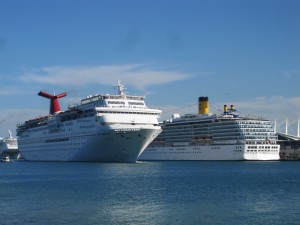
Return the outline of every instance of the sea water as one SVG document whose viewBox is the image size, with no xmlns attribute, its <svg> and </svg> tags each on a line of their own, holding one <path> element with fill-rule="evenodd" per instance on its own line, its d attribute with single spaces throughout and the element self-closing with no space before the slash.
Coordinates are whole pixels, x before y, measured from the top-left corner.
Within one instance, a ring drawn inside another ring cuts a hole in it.
<svg viewBox="0 0 300 225">
<path fill-rule="evenodd" d="M 300 162 L 245 162 L 232 161 L 228 162 L 216 161 L 190 161 L 170 162 L 107 163 L 65 163 L 43 162 L 24 162 L 0 163 L 0 225 L 20 224 L 25 225 L 37 225 L 80 224 L 84 225 L 105 224 L 173 224 L 220 224 L 224 225 L 241 224 L 300 224 Z"/>
</svg>

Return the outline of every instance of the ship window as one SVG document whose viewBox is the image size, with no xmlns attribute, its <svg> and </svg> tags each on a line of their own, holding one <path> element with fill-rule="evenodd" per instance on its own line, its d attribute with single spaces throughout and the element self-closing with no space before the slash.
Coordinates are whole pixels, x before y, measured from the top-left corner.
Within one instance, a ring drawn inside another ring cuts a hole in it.
<svg viewBox="0 0 300 225">
<path fill-rule="evenodd" d="M 142 102 L 128 102 L 130 106 L 131 105 L 144 105 L 144 103 Z"/>
<path fill-rule="evenodd" d="M 108 101 L 108 104 L 123 104 L 124 106 L 125 102 L 121 101 Z"/>
<path fill-rule="evenodd" d="M 130 112 L 122 111 L 124 112 L 116 111 L 97 111 L 97 113 L 106 113 L 113 114 L 111 113 L 122 114 L 133 114 L 148 115 L 154 115 L 159 116 L 159 113 L 143 112 Z"/>
</svg>

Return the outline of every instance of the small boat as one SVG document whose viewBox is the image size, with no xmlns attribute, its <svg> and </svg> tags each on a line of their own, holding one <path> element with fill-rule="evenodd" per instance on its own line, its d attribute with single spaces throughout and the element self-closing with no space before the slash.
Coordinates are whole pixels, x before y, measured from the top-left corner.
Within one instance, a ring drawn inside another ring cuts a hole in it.
<svg viewBox="0 0 300 225">
<path fill-rule="evenodd" d="M 2 163 L 6 163 L 13 162 L 10 158 L 9 156 L 6 156 L 2 158 L 1 161 Z"/>
</svg>

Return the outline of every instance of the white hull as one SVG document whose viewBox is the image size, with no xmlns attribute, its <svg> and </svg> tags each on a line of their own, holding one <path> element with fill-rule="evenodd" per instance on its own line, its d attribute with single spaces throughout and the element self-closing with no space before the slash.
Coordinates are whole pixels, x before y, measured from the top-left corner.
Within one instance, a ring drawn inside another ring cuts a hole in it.
<svg viewBox="0 0 300 225">
<path fill-rule="evenodd" d="M 13 154 L 18 153 L 18 149 L 17 145 L 13 145 L 2 143 L 0 143 L 0 157 L 3 154 L 11 153 Z"/>
<path fill-rule="evenodd" d="M 134 130 L 121 132 L 112 130 L 99 133 L 91 133 L 84 135 L 66 137 L 59 136 L 57 139 L 53 138 L 52 141 L 45 142 L 50 138 L 46 136 L 35 141 L 32 139 L 26 143 L 20 141 L 19 146 L 22 151 L 22 155 L 25 160 L 32 161 L 77 161 L 100 162 L 136 162 L 138 157 L 149 144 L 161 131 L 160 129 L 138 129 Z"/>
<path fill-rule="evenodd" d="M 73 106 L 69 106 L 67 111 L 61 111 L 57 99 L 66 96 L 66 92 L 55 96 L 42 91 L 38 95 L 50 99 L 50 115 L 26 121 L 25 123 L 17 125 L 17 132 L 20 152 L 25 160 L 34 161 L 69 161 L 102 162 L 135 162 L 139 156 L 144 150 L 158 135 L 162 131 L 158 121 L 161 111 L 156 109 L 149 109 L 145 104 L 144 97 L 127 95 L 124 93 L 125 88 L 119 81 L 117 86 L 118 90 L 118 95 L 100 95 L 88 96 L 80 101 L 82 102 Z"/>
<path fill-rule="evenodd" d="M 279 149 L 275 150 L 271 148 L 273 146 L 278 146 L 276 145 L 261 145 L 261 150 L 247 150 L 249 145 L 216 145 L 212 146 L 206 145 L 208 146 L 193 146 L 171 147 L 150 147 L 145 150 L 138 160 L 150 160 L 148 161 L 157 160 L 213 160 L 279 160 Z M 266 146 L 271 147 L 267 149 L 266 150 L 265 146 Z"/>
<path fill-rule="evenodd" d="M 18 146 L 17 139 L 12 137 L 12 135 L 10 131 L 8 131 L 8 137 L 4 138 L 0 138 L 0 155 L 14 154 L 18 153 Z"/>
</svg>

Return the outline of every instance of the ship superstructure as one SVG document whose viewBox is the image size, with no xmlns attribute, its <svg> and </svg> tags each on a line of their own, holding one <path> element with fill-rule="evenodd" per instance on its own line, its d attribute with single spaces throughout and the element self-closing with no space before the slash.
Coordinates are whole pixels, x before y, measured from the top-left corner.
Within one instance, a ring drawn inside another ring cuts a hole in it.
<svg viewBox="0 0 300 225">
<path fill-rule="evenodd" d="M 89 96 L 81 100 L 80 104 L 71 106 L 65 111 L 61 111 L 59 106 L 58 99 L 66 96 L 66 92 L 55 96 L 41 91 L 38 95 L 50 99 L 50 114 L 46 116 L 26 121 L 26 122 L 17 126 L 17 132 L 19 148 L 25 160 L 38 161 L 80 161 L 103 162 L 135 162 L 139 156 L 143 151 L 161 131 L 158 119 L 162 110 L 148 108 L 145 103 L 143 96 L 126 95 L 124 87 L 119 80 L 117 87 L 119 93 L 116 95 L 109 94 Z"/>
<path fill-rule="evenodd" d="M 16 159 L 19 152 L 18 151 L 18 146 L 17 139 L 12 136 L 12 133 L 9 129 L 8 131 L 8 135 L 6 137 L 2 138 L 0 136 L 0 154 L 1 158 L 8 155 Z"/>
<path fill-rule="evenodd" d="M 224 105 L 224 109 L 223 114 L 219 115 L 209 113 L 209 103 L 207 97 L 199 97 L 199 114 L 188 114 L 181 116 L 174 114 L 172 119 L 161 123 L 163 132 L 152 142 L 140 157 L 139 160 L 279 160 L 279 153 L 280 147 L 277 143 L 277 136 L 273 129 L 269 120 L 261 118 L 249 117 L 240 116 L 233 106 Z"/>
</svg>

